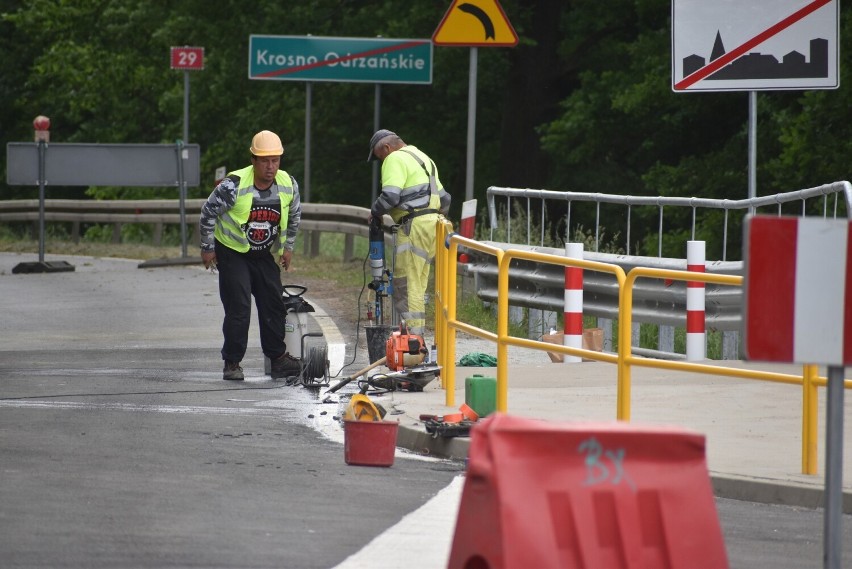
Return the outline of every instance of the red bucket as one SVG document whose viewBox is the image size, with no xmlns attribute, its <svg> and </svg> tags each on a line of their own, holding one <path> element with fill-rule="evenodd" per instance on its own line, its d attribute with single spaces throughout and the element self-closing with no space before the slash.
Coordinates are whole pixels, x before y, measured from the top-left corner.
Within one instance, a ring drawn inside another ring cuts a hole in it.
<svg viewBox="0 0 852 569">
<path fill-rule="evenodd" d="M 392 421 L 366 421 L 344 420 L 344 440 L 345 462 L 350 465 L 383 466 L 389 467 L 393 464 L 399 423 Z"/>
</svg>

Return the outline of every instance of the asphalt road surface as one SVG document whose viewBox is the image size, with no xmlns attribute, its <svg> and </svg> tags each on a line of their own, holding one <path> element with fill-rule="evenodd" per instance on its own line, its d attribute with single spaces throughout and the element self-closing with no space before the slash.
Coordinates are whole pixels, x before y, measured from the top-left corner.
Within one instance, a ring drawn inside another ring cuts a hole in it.
<svg viewBox="0 0 852 569">
<path fill-rule="evenodd" d="M 248 379 L 241 383 L 222 382 L 219 352 L 221 315 L 215 278 L 196 268 L 138 270 L 134 262 L 71 259 L 78 267 L 74 273 L 19 276 L 0 270 L 0 512 L 0 566 L 15 568 L 56 567 L 79 568 L 245 567 L 371 569 L 391 568 L 426 569 L 445 566 L 456 515 L 463 463 L 421 458 L 399 451 L 391 468 L 345 465 L 338 404 L 324 404 L 315 391 L 274 382 L 265 376 L 253 328 L 245 367 Z M 716 500 L 731 567 L 766 569 L 822 567 L 822 511 L 724 500 Z M 852 564 L 852 519 L 843 516 L 843 559 Z"/>
<path fill-rule="evenodd" d="M 262 368 L 248 368 L 250 379 L 243 384 L 224 383 L 216 373 L 199 372 L 193 356 L 181 350 L 123 350 L 74 353 L 50 351 L 40 353 L 36 364 L 32 353 L 4 352 L 0 369 L 0 472 L 0 564 L 4 567 L 254 567 L 331 568 L 434 495 L 462 471 L 462 464 L 400 455 L 391 468 L 346 465 L 343 446 L 328 435 L 339 407 L 323 405 L 305 388 L 283 386 L 262 376 Z M 113 361 L 115 368 L 91 363 Z M 215 359 L 216 351 L 203 354 Z"/>
</svg>

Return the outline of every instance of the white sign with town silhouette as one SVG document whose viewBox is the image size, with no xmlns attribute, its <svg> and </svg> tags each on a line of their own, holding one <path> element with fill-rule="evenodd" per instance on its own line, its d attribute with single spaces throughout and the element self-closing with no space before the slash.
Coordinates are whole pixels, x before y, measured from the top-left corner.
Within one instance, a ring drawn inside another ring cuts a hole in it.
<svg viewBox="0 0 852 569">
<path fill-rule="evenodd" d="M 770 2 L 744 2 L 740 0 L 672 0 L 672 87 L 675 92 L 832 89 L 839 87 L 839 0 L 774 0 Z"/>
</svg>

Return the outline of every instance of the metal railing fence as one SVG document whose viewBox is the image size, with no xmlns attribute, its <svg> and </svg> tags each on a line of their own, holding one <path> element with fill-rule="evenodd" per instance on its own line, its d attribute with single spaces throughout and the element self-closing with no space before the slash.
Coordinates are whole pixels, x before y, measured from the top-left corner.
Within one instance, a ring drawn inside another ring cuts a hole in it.
<svg viewBox="0 0 852 569">
<path fill-rule="evenodd" d="M 523 259 L 516 259 L 511 268 L 512 286 L 508 291 L 510 305 L 535 310 L 563 313 L 565 280 L 563 267 L 552 264 L 531 262 Z M 636 286 L 637 304 L 634 308 L 634 322 L 639 323 L 684 328 L 686 321 L 686 284 L 662 279 L 645 279 Z M 715 284 L 705 288 L 707 328 L 736 336 L 741 328 L 742 294 L 740 288 Z M 583 314 L 603 320 L 612 320 L 618 317 L 618 284 L 611 274 L 593 271 L 583 275 Z M 498 267 L 494 256 L 464 249 L 470 261 L 461 267 L 463 274 L 472 278 L 479 298 L 487 302 L 496 302 L 498 297 Z M 584 259 L 620 266 L 626 273 L 636 267 L 649 267 L 668 270 L 681 270 L 687 267 L 686 259 L 629 256 L 584 252 Z M 707 262 L 706 271 L 711 274 L 742 275 L 742 262 Z M 559 256 L 564 252 L 554 248 L 487 242 L 491 246 L 505 250 L 510 248 Z M 723 359 L 738 359 L 739 355 L 735 345 L 731 353 L 723 353 Z M 604 325 L 605 345 L 610 345 L 611 331 Z M 672 352 L 667 357 L 677 357 Z"/>
<path fill-rule="evenodd" d="M 827 217 L 847 216 L 852 210 L 852 185 L 847 181 L 839 181 L 811 188 L 740 200 L 716 199 L 689 197 L 655 197 L 531 189 L 521 189 L 491 186 L 487 190 L 487 208 L 489 220 L 490 239 L 494 241 L 494 234 L 501 229 L 501 222 L 506 225 L 501 234 L 507 237 L 500 240 L 512 244 L 512 206 L 514 201 L 523 202 L 526 213 L 526 235 L 518 236 L 515 242 L 543 246 L 547 243 L 546 227 L 548 222 L 546 215 L 548 203 L 565 204 L 566 210 L 564 221 L 566 242 L 572 240 L 572 205 L 590 203 L 595 209 L 594 252 L 600 251 L 601 228 L 605 227 L 614 230 L 623 229 L 625 237 L 624 248 L 627 255 L 631 255 L 631 240 L 634 208 L 651 208 L 657 210 L 657 256 L 662 256 L 663 240 L 666 230 L 664 210 L 668 208 L 686 208 L 691 210 L 690 238 L 695 241 L 699 210 L 722 212 L 722 226 L 713 233 L 721 237 L 721 260 L 726 261 L 730 237 L 729 230 L 732 215 L 737 213 L 739 223 L 747 213 L 757 213 L 773 207 L 780 216 L 783 205 L 801 202 L 800 213 L 804 216 L 809 207 L 817 211 L 819 207 L 808 206 L 812 200 L 822 199 L 822 216 Z M 537 223 L 539 231 L 538 243 L 533 242 L 532 230 L 535 224 L 532 205 L 533 201 L 541 202 L 540 213 Z M 605 203 L 618 206 L 622 213 L 606 219 L 602 218 L 602 207 Z M 499 216 L 497 198 L 504 198 L 507 215 Z"/>
<path fill-rule="evenodd" d="M 768 371 L 692 362 L 678 362 L 639 357 L 633 354 L 630 340 L 633 314 L 633 290 L 637 279 L 645 277 L 683 281 L 695 281 L 730 286 L 742 286 L 743 276 L 726 275 L 636 267 L 626 273 L 617 265 L 548 254 L 535 251 L 496 247 L 463 237 L 454 232 L 451 222 L 438 222 L 436 234 L 436 277 L 435 281 L 436 341 L 438 348 L 438 363 L 442 367 L 441 386 L 446 391 L 445 405 L 455 407 L 455 353 L 456 333 L 461 332 L 494 342 L 497 349 L 497 390 L 496 411 L 507 412 L 509 387 L 507 348 L 513 346 L 557 353 L 616 364 L 617 386 L 617 406 L 615 415 L 618 420 L 630 421 L 631 368 L 637 366 L 772 382 L 799 386 L 803 389 L 802 420 L 802 473 L 817 474 L 817 387 L 825 387 L 828 379 L 817 375 L 817 365 L 802 365 L 802 375 L 794 375 Z M 510 267 L 515 259 L 611 273 L 618 284 L 618 344 L 616 353 L 598 352 L 509 335 L 508 319 Z M 497 326 L 494 332 L 460 321 L 457 314 L 458 277 L 457 260 L 460 247 L 495 256 L 498 271 Z M 852 381 L 844 380 L 844 387 L 852 390 Z"/>
</svg>

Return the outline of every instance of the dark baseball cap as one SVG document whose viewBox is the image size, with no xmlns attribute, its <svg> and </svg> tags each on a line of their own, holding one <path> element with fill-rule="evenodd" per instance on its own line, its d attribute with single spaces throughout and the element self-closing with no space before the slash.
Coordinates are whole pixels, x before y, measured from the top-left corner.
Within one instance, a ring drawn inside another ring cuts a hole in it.
<svg viewBox="0 0 852 569">
<path fill-rule="evenodd" d="M 370 141 L 370 146 L 368 158 L 368 162 L 376 159 L 374 152 L 375 147 L 378 142 L 383 139 L 389 136 L 397 136 L 396 133 L 386 129 L 380 129 L 373 134 Z"/>
</svg>

